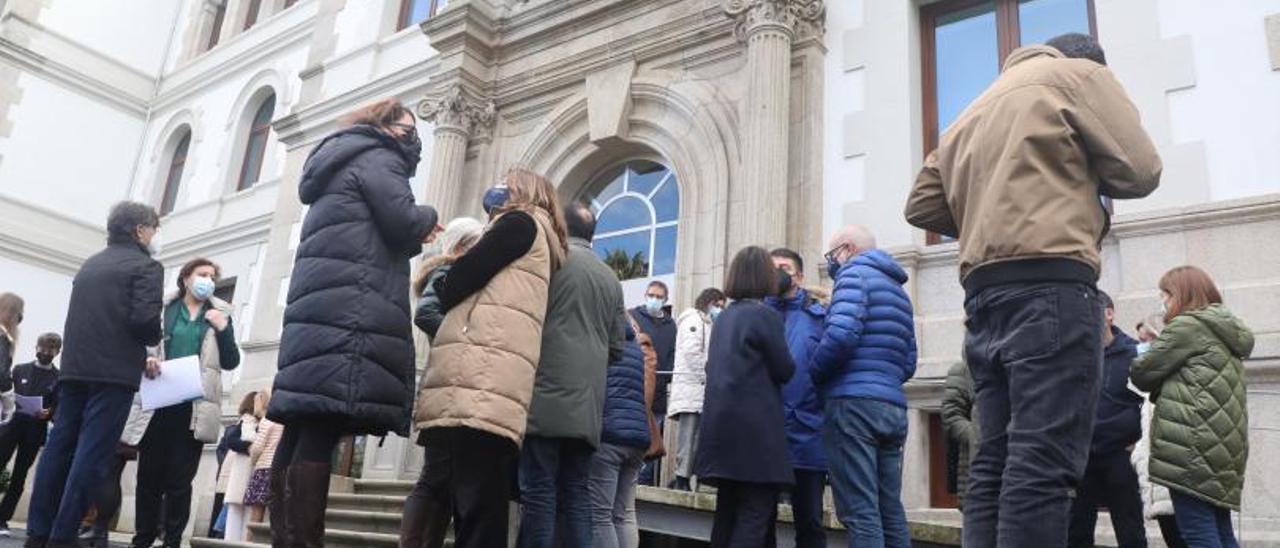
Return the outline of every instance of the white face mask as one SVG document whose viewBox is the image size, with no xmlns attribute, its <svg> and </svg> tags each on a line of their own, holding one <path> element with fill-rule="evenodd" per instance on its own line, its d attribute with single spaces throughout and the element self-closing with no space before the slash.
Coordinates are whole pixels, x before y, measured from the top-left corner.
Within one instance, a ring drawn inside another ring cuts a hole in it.
<svg viewBox="0 0 1280 548">
<path fill-rule="evenodd" d="M 158 234 L 153 235 L 149 243 L 146 247 L 151 255 L 155 256 L 162 252 L 163 247 L 160 234 L 156 233 Z"/>
<path fill-rule="evenodd" d="M 1151 349 L 1151 343 L 1143 342 L 1144 343 L 1139 343 L 1136 347 L 1137 354 L 1140 356 L 1144 354 Z"/>
</svg>

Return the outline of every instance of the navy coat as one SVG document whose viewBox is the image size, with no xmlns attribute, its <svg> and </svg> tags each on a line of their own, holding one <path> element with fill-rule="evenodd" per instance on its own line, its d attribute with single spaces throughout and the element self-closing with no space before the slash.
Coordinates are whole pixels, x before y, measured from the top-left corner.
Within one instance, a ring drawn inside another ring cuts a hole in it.
<svg viewBox="0 0 1280 548">
<path fill-rule="evenodd" d="M 604 443 L 643 449 L 650 447 L 650 435 L 648 415 L 645 405 L 644 353 L 629 322 L 624 322 L 626 340 L 621 357 L 608 365 L 606 381 L 606 392 L 601 439 Z"/>
<path fill-rule="evenodd" d="M 792 486 L 794 478 L 784 423 L 784 410 L 781 390 L 796 370 L 785 340 L 783 318 L 770 307 L 754 299 L 733 302 L 717 319 L 711 334 L 708 352 L 706 393 L 700 425 L 701 432 L 695 460 L 695 474 L 704 482 L 713 485 L 720 479 L 745 482 Z"/>
<path fill-rule="evenodd" d="M 298 197 L 309 206 L 297 251 L 285 310 L 274 389 L 268 412 L 269 419 L 286 424 L 301 420 L 324 420 L 347 433 L 381 435 L 391 431 L 407 436 L 414 389 L 414 357 L 409 300 L 409 259 L 421 251 L 421 240 L 436 226 L 437 216 L 432 208 L 416 205 L 408 181 L 418 162 L 418 151 L 403 148 L 396 140 L 369 126 L 357 125 L 329 136 L 313 150 L 304 167 Z"/>
<path fill-rule="evenodd" d="M 907 274 L 890 255 L 880 250 L 871 250 L 857 256 L 839 269 L 835 279 L 832 299 L 824 325 L 824 332 L 812 359 L 812 376 L 825 398 L 854 397 L 876 399 L 906 408 L 906 400 L 902 385 L 914 375 L 917 361 L 917 350 L 911 301 L 902 286 L 908 279 Z"/>
<path fill-rule="evenodd" d="M 770 298 L 765 301 L 783 315 L 787 345 L 797 369 L 795 374 L 782 390 L 786 431 L 791 453 L 792 464 L 795 468 L 814 471 L 827 471 L 827 464 L 822 443 L 823 412 L 822 403 L 810 373 L 810 358 L 821 337 L 826 308 L 802 289 L 792 299 Z"/>
</svg>

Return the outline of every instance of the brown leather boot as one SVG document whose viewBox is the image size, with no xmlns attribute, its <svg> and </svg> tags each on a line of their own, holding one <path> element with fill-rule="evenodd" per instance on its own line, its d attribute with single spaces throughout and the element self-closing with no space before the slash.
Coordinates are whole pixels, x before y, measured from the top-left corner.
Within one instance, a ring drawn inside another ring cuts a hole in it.
<svg viewBox="0 0 1280 548">
<path fill-rule="evenodd" d="M 289 547 L 321 548 L 324 546 L 325 526 L 325 513 L 327 505 L 331 466 L 327 463 L 315 463 L 305 462 L 290 466 L 288 490 L 286 507 L 284 511 L 287 515 L 287 527 L 290 531 Z"/>
<path fill-rule="evenodd" d="M 292 545 L 288 523 L 288 515 L 284 508 L 287 495 L 287 482 L 290 468 L 286 467 L 279 470 L 273 470 L 271 477 L 268 503 L 269 521 L 271 534 L 272 548 L 286 548 Z"/>
</svg>

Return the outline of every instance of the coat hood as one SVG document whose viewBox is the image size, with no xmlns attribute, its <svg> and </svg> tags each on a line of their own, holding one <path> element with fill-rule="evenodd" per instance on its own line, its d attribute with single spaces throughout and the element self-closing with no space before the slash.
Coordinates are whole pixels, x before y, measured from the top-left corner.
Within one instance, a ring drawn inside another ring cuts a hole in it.
<svg viewBox="0 0 1280 548">
<path fill-rule="evenodd" d="M 1219 304 L 1213 304 L 1203 309 L 1186 313 L 1199 321 L 1213 332 L 1235 356 L 1242 359 L 1247 358 L 1251 355 L 1254 345 L 1254 337 L 1252 331 L 1223 305 Z"/>
<path fill-rule="evenodd" d="M 851 264 L 867 266 L 875 268 L 896 281 L 900 284 L 905 284 L 908 280 L 908 275 L 891 255 L 879 249 L 873 249 L 859 255 L 851 261 Z"/>
<path fill-rule="evenodd" d="M 829 295 L 824 290 L 802 287 L 793 298 L 785 298 L 774 296 L 766 297 L 765 303 L 782 313 L 791 310 L 804 310 L 818 317 L 825 315 L 825 308 L 829 301 Z"/>
<path fill-rule="evenodd" d="M 412 170 L 418 164 L 419 152 L 406 149 L 390 136 L 369 125 L 356 125 L 331 134 L 312 150 L 304 165 L 302 179 L 299 185 L 299 197 L 301 202 L 308 205 L 315 202 L 324 193 L 333 175 L 361 154 L 375 148 L 387 148 L 402 156 Z"/>
<path fill-rule="evenodd" d="M 1066 57 L 1057 49 L 1046 45 L 1039 44 L 1025 47 L 1015 50 L 1007 57 L 1002 70 L 1006 71 L 1018 64 L 1033 59 L 1044 58 L 1062 59 Z"/>
</svg>

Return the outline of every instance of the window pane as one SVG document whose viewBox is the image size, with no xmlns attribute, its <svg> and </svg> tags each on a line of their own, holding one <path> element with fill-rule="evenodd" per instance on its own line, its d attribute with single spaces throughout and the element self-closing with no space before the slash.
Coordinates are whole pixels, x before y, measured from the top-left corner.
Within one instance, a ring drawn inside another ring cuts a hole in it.
<svg viewBox="0 0 1280 548">
<path fill-rule="evenodd" d="M 990 3 L 944 15 L 938 17 L 935 34 L 938 129 L 940 135 L 954 120 L 998 75 L 999 65 L 998 41 L 994 3 Z"/>
<path fill-rule="evenodd" d="M 274 95 L 269 95 L 264 101 L 255 114 L 255 117 L 252 126 L 256 128 L 267 125 L 269 125 L 273 116 L 275 99 Z"/>
<path fill-rule="evenodd" d="M 599 215 L 597 230 L 597 234 L 606 234 L 612 232 L 645 226 L 653 222 L 649 209 L 646 203 L 638 198 L 624 197 L 612 203 L 603 211 Z"/>
<path fill-rule="evenodd" d="M 405 19 L 402 23 L 402 28 L 418 24 L 430 17 L 431 0 L 402 0 L 406 3 L 405 12 Z"/>
<path fill-rule="evenodd" d="M 679 186 L 674 174 L 666 180 L 651 199 L 652 204 L 655 210 L 657 222 L 662 222 L 677 221 L 679 213 Z"/>
<path fill-rule="evenodd" d="M 658 276 L 675 273 L 675 268 L 677 241 L 677 228 L 673 226 L 656 229 L 653 259 L 653 275 Z"/>
<path fill-rule="evenodd" d="M 637 233 L 605 238 L 596 238 L 593 244 L 593 248 L 599 257 L 609 265 L 619 277 L 621 281 L 649 276 L 649 258 L 650 236 L 651 232 L 644 231 Z"/>
<path fill-rule="evenodd" d="M 249 188 L 254 183 L 258 181 L 265 149 L 267 136 L 266 132 L 255 132 L 250 135 L 245 154 L 244 162 L 241 173 L 241 178 L 238 185 L 238 189 L 243 190 Z"/>
<path fill-rule="evenodd" d="M 624 170 L 620 169 L 602 180 L 608 181 L 607 186 L 597 192 L 592 199 L 597 203 L 602 206 L 611 199 L 621 193 L 622 193 L 624 184 Z"/>
<path fill-rule="evenodd" d="M 209 38 L 206 49 L 211 49 L 218 44 L 226 12 L 226 8 L 225 3 L 216 7 L 212 24 Z"/>
<path fill-rule="evenodd" d="M 630 177 L 628 184 L 629 191 L 647 196 L 652 192 L 668 173 L 668 170 L 662 166 L 651 162 L 634 162 L 628 166 Z"/>
<path fill-rule="evenodd" d="M 257 23 L 260 10 L 261 0 L 249 0 L 249 4 L 246 16 L 244 27 L 245 31 Z"/>
<path fill-rule="evenodd" d="M 1061 34 L 1072 32 L 1084 34 L 1091 34 L 1089 25 L 1088 0 L 1020 0 L 1019 9 L 1020 45 L 1026 45 L 1042 43 Z"/>
</svg>

